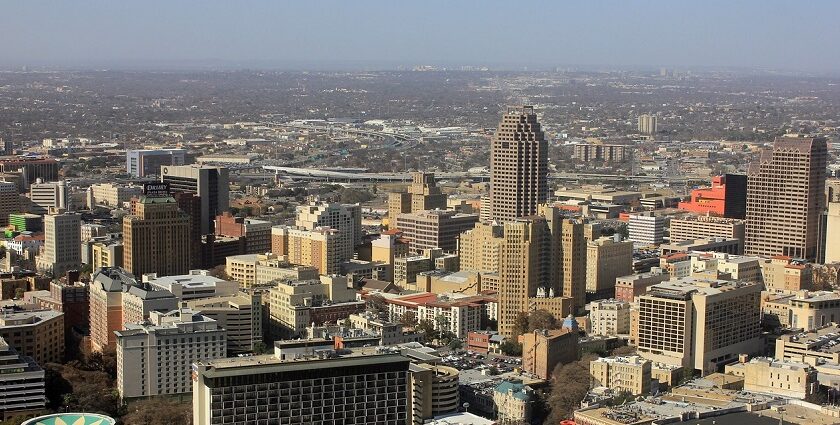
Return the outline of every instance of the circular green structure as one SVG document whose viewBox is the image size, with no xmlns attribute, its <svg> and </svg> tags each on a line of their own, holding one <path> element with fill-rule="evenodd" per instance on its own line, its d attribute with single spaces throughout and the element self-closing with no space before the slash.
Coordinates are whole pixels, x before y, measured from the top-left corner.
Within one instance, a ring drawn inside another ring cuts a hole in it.
<svg viewBox="0 0 840 425">
<path fill-rule="evenodd" d="M 20 425 L 113 425 L 117 422 L 108 416 L 92 413 L 60 413 L 41 416 L 25 421 Z"/>
</svg>

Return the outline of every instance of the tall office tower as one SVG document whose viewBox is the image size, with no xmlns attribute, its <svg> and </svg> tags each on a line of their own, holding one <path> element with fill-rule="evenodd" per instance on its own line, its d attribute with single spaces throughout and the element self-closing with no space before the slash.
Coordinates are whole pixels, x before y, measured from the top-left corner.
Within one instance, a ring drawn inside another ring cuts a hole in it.
<svg viewBox="0 0 840 425">
<path fill-rule="evenodd" d="M 632 264 L 633 258 L 633 241 L 621 241 L 621 235 L 617 233 L 612 237 L 602 237 L 588 243 L 586 264 L 587 268 L 586 279 L 586 292 L 596 299 L 614 298 L 616 278 L 633 274 Z"/>
<path fill-rule="evenodd" d="M 546 201 L 548 192 L 547 167 L 548 147 L 535 112 L 532 106 L 510 107 L 503 117 L 491 141 L 491 162 L 490 166 L 491 178 L 490 199 L 491 219 L 504 221 L 537 214 L 538 205 Z"/>
<path fill-rule="evenodd" d="M 9 215 L 21 211 L 20 206 L 20 199 L 18 191 L 18 187 L 15 183 L 9 182 L 0 182 L 0 226 L 4 227 L 9 224 Z"/>
<path fill-rule="evenodd" d="M 820 215 L 824 212 L 827 157 L 827 147 L 825 138 L 797 137 L 777 137 L 772 149 L 762 153 L 760 160 L 752 163 L 749 168 L 748 178 L 745 255 L 775 256 L 782 255 L 814 261 L 817 255 Z"/>
<path fill-rule="evenodd" d="M 426 249 L 440 248 L 447 252 L 456 252 L 457 243 L 461 233 L 474 227 L 479 218 L 479 214 L 465 214 L 452 210 L 422 210 L 405 214 L 401 214 L 396 217 L 397 228 L 402 231 L 402 237 L 409 242 L 409 251 L 415 254 L 420 253 Z"/>
<path fill-rule="evenodd" d="M 177 166 L 186 165 L 186 150 L 182 149 L 158 149 L 154 150 L 146 149 L 141 150 L 130 150 L 126 152 L 126 169 L 127 173 L 134 177 L 144 177 L 157 174 L 161 171 L 161 166 Z"/>
<path fill-rule="evenodd" d="M 513 330 L 518 313 L 529 311 L 528 299 L 536 296 L 541 283 L 540 276 L 541 269 L 540 258 L 540 252 L 544 236 L 541 232 L 544 221 L 538 218 L 518 220 L 504 223 L 503 242 L 501 246 L 500 279 L 498 298 L 498 329 L 501 334 L 507 336 L 513 335 Z"/>
<path fill-rule="evenodd" d="M 184 165 L 180 166 L 161 166 L 161 182 L 169 183 L 171 192 L 182 192 L 195 194 L 200 197 L 201 206 L 200 210 L 201 230 L 201 235 L 213 233 L 213 224 L 215 217 L 221 214 L 229 209 L 229 172 L 228 168 L 194 165 Z"/>
<path fill-rule="evenodd" d="M 634 329 L 639 355 L 653 361 L 700 370 L 704 375 L 714 371 L 722 365 L 733 362 L 742 353 L 751 354 L 761 350 L 761 284 L 694 278 L 690 277 L 653 285 L 647 292 L 638 297 L 638 314 L 634 316 Z"/>
<path fill-rule="evenodd" d="M 657 116 L 649 114 L 644 114 L 638 117 L 638 132 L 643 135 L 653 135 L 657 132 L 658 128 L 657 123 Z"/>
<path fill-rule="evenodd" d="M 50 208 L 67 209 L 67 202 L 68 198 L 67 189 L 65 181 L 51 182 L 43 182 L 39 180 L 30 186 L 30 199 L 31 205 L 30 209 L 32 213 L 43 215 L 47 213 Z"/>
<path fill-rule="evenodd" d="M 410 360 L 398 354 L 383 353 L 371 347 L 350 352 L 329 352 L 328 347 L 319 346 L 315 348 L 298 344 L 297 348 L 275 349 L 275 354 L 244 359 L 236 358 L 198 362 L 194 365 L 193 424 L 198 425 L 237 423 L 302 423 L 316 425 L 339 424 L 402 425 L 410 423 L 412 402 L 408 397 Z M 238 412 L 233 404 L 247 406 Z"/>
<path fill-rule="evenodd" d="M 566 219 L 562 221 L 562 258 L 563 270 L 562 293 L 563 297 L 568 297 L 574 299 L 574 307 L 576 311 L 584 307 L 586 297 L 587 245 L 587 241 L 585 237 L 585 225 L 583 221 L 578 219 Z"/>
<path fill-rule="evenodd" d="M 38 270 L 51 272 L 56 276 L 61 276 L 68 270 L 78 268 L 81 264 L 81 241 L 80 234 L 81 220 L 79 214 L 67 213 L 60 210 L 54 210 L 44 217 L 44 230 L 45 238 L 43 254 L 37 257 Z"/>
<path fill-rule="evenodd" d="M 190 218 L 178 208 L 176 201 L 170 197 L 154 197 L 143 195 L 136 205 L 135 215 L 128 215 L 123 218 L 123 240 L 124 248 L 123 259 L 126 270 L 138 277 L 146 273 L 156 273 L 161 276 L 187 274 L 190 270 L 192 249 L 199 249 L 191 245 Z"/>
<path fill-rule="evenodd" d="M 361 207 L 357 204 L 346 204 L 313 202 L 308 205 L 298 206 L 297 211 L 296 226 L 306 230 L 313 230 L 319 227 L 327 227 L 337 230 L 340 236 L 338 250 L 340 258 L 346 261 L 353 258 L 355 247 L 361 244 L 362 235 L 361 220 Z"/>
<path fill-rule="evenodd" d="M 55 181 L 59 179 L 58 168 L 58 162 L 53 158 L 42 157 L 36 158 L 14 156 L 8 157 L 0 158 L 0 173 L 20 174 L 19 186 L 20 190 L 24 191 L 29 189 L 30 185 L 35 182 L 39 177 L 43 181 Z"/>
</svg>

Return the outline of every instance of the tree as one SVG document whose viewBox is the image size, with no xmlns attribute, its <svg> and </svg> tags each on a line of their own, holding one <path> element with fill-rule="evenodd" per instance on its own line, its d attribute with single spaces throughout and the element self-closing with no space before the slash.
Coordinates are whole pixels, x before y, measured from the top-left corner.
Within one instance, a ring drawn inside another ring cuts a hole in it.
<svg viewBox="0 0 840 425">
<path fill-rule="evenodd" d="M 226 269 L 224 264 L 213 267 L 213 268 L 208 271 L 208 275 L 218 278 L 223 280 L 232 281 L 232 278 L 227 274 Z"/>
<path fill-rule="evenodd" d="M 129 413 L 122 418 L 125 425 L 158 425 L 181 424 L 192 424 L 192 407 L 191 403 L 180 403 L 160 398 L 153 398 L 146 400 L 137 402 L 129 406 Z"/>
<path fill-rule="evenodd" d="M 554 329 L 558 328 L 557 321 L 551 313 L 543 309 L 532 312 L 527 318 L 528 320 L 528 333 L 538 329 Z"/>
<path fill-rule="evenodd" d="M 427 319 L 423 319 L 418 322 L 418 324 L 415 329 L 425 334 L 425 341 L 430 342 L 437 338 L 437 332 L 433 322 Z"/>
<path fill-rule="evenodd" d="M 17 299 L 22 299 L 24 295 L 25 291 L 25 289 L 21 287 L 16 287 L 14 293 L 14 298 Z"/>
<path fill-rule="evenodd" d="M 403 326 L 412 328 L 416 327 L 418 322 L 417 320 L 417 316 L 415 312 L 409 310 L 404 313 L 400 318 L 400 322 Z"/>
<path fill-rule="evenodd" d="M 263 354 L 268 354 L 270 351 L 268 347 L 265 343 L 259 341 L 255 343 L 254 342 L 253 350 L 254 354 L 260 355 Z"/>
<path fill-rule="evenodd" d="M 448 344 L 450 349 L 454 351 L 461 349 L 463 345 L 462 341 L 456 338 L 454 338 L 450 340 L 449 344 Z"/>
<path fill-rule="evenodd" d="M 522 344 L 508 339 L 500 344 L 500 349 L 502 353 L 508 356 L 522 356 Z"/>
<path fill-rule="evenodd" d="M 565 419 L 571 418 L 573 412 L 577 409 L 589 390 L 590 377 L 589 372 L 589 363 L 597 357 L 589 355 L 578 361 L 559 365 L 554 369 L 551 379 L 551 391 L 547 400 L 547 406 L 550 411 L 547 423 L 559 423 Z"/>
<path fill-rule="evenodd" d="M 367 310 L 373 312 L 379 316 L 387 316 L 389 310 L 388 305 L 385 299 L 382 295 L 378 294 L 373 294 L 368 297 L 366 302 L 366 306 Z"/>
<path fill-rule="evenodd" d="M 611 353 L 612 356 L 623 356 L 632 355 L 636 353 L 636 348 L 632 346 L 626 345 L 625 346 L 621 346 L 614 349 Z"/>
<path fill-rule="evenodd" d="M 515 318 L 514 325 L 513 324 L 512 335 L 517 336 L 528 332 L 529 327 L 529 323 L 528 314 L 525 312 L 519 312 Z"/>
</svg>

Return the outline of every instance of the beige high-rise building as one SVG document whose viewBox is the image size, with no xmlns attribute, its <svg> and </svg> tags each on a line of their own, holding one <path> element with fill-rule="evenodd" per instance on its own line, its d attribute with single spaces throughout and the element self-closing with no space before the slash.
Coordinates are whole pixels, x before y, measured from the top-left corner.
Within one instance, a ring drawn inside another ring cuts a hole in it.
<svg viewBox="0 0 840 425">
<path fill-rule="evenodd" d="M 826 222 L 825 251 L 825 263 L 840 262 L 840 202 L 830 202 L 828 205 L 828 210 Z"/>
<path fill-rule="evenodd" d="M 733 361 L 742 353 L 752 354 L 762 349 L 760 319 L 760 300 L 761 284 L 730 281 L 697 279 L 689 277 L 653 285 L 647 293 L 638 297 L 638 314 L 634 316 L 637 348 L 640 355 L 653 361 L 700 370 L 704 374 L 714 372 L 719 366 Z"/>
<path fill-rule="evenodd" d="M 355 247 L 361 244 L 362 239 L 361 216 L 361 207 L 357 204 L 346 204 L 313 202 L 307 205 L 298 206 L 295 224 L 299 229 L 314 230 L 318 228 L 328 227 L 338 231 L 337 248 L 341 261 L 348 261 L 353 258 Z"/>
<path fill-rule="evenodd" d="M 811 289 L 813 284 L 813 270 L 810 264 L 784 256 L 774 256 L 769 259 L 762 259 L 760 263 L 762 281 L 764 284 L 766 291 L 774 293 L 785 293 L 790 294 L 805 290 Z"/>
<path fill-rule="evenodd" d="M 490 166 L 491 180 L 490 197 L 491 219 L 503 221 L 537 214 L 537 206 L 546 201 L 548 192 L 547 167 L 548 146 L 533 106 L 510 107 L 503 116 L 491 142 L 491 162 Z"/>
<path fill-rule="evenodd" d="M 250 292 L 240 292 L 235 295 L 221 296 L 191 300 L 186 303 L 188 307 L 216 321 L 219 327 L 225 330 L 228 354 L 253 352 L 256 343 L 261 343 L 263 338 L 262 313 L 262 292 L 256 291 Z"/>
<path fill-rule="evenodd" d="M 503 233 L 503 243 L 501 248 L 500 279 L 500 285 L 498 295 L 498 328 L 501 335 L 512 336 L 516 317 L 520 312 L 529 312 L 528 298 L 536 296 L 541 283 L 540 250 L 542 246 L 542 235 L 541 228 L 544 224 L 543 220 L 535 219 L 521 219 L 505 223 Z"/>
<path fill-rule="evenodd" d="M 461 270 L 488 273 L 498 273 L 501 260 L 501 248 L 503 241 L 503 225 L 482 222 L 476 224 L 474 228 L 461 234 L 459 241 L 459 254 Z"/>
<path fill-rule="evenodd" d="M 267 307 L 268 322 L 263 325 L 268 327 L 269 335 L 285 337 L 299 336 L 312 324 L 310 307 L 326 304 L 335 304 L 356 301 L 356 292 L 352 287 L 348 287 L 348 281 L 344 276 L 320 276 L 319 280 L 288 282 L 280 282 L 275 287 L 271 288 L 264 303 Z"/>
<path fill-rule="evenodd" d="M 340 231 L 327 227 L 317 227 L 310 230 L 298 229 L 287 226 L 273 226 L 272 231 L 272 253 L 278 256 L 284 256 L 289 263 L 297 265 L 316 267 L 320 274 L 334 274 L 339 273 L 339 267 L 342 262 L 352 260 L 352 247 L 350 257 L 347 257 L 346 244 L 347 240 L 346 235 L 342 235 Z"/>
<path fill-rule="evenodd" d="M 613 298 L 615 294 L 615 288 L 616 278 L 632 274 L 633 242 L 620 240 L 620 233 L 612 237 L 602 237 L 588 243 L 586 265 L 587 269 L 586 278 L 586 292 L 594 295 L 596 299 L 603 298 Z"/>
<path fill-rule="evenodd" d="M 409 242 L 409 251 L 416 254 L 426 249 L 440 248 L 447 252 L 456 252 L 458 239 L 462 232 L 472 229 L 479 219 L 479 214 L 465 214 L 452 210 L 423 210 L 396 216 L 397 227 L 402 233 L 402 237 Z"/>
<path fill-rule="evenodd" d="M 565 297 L 573 298 L 576 312 L 585 305 L 586 293 L 586 278 L 587 242 L 584 235 L 585 225 L 582 220 L 574 219 L 567 219 L 562 221 L 562 260 L 563 266 L 562 295 Z"/>
<path fill-rule="evenodd" d="M 123 241 L 124 247 L 123 260 L 125 269 L 138 277 L 146 273 L 156 273 L 161 276 L 187 274 L 191 268 L 191 250 L 199 247 L 191 247 L 190 232 L 190 217 L 181 211 L 173 197 L 154 197 L 142 196 L 135 206 L 135 215 L 129 215 L 123 218 Z"/>
<path fill-rule="evenodd" d="M 192 366 L 194 362 L 226 357 L 226 334 L 216 321 L 186 308 L 181 308 L 167 312 L 155 311 L 150 314 L 149 323 L 137 324 L 127 324 L 125 329 L 116 332 L 116 346 L 117 374 L 116 387 L 123 399 L 167 395 L 185 394 L 192 392 Z"/>
<path fill-rule="evenodd" d="M 658 130 L 657 116 L 650 114 L 643 114 L 638 117 L 638 132 L 643 135 L 651 136 L 655 134 Z"/>
<path fill-rule="evenodd" d="M 762 152 L 761 159 L 750 164 L 748 175 L 745 254 L 750 255 L 770 256 L 782 255 L 814 261 L 817 256 L 820 217 L 824 210 L 827 157 L 827 147 L 825 138 L 791 137 L 776 137 L 773 149 Z"/>
<path fill-rule="evenodd" d="M 60 210 L 52 210 L 48 215 L 44 216 L 44 230 L 45 238 L 43 254 L 37 257 L 37 266 L 39 270 L 51 272 L 54 276 L 59 276 L 72 269 L 80 267 L 81 261 L 81 234 L 80 230 L 81 222 L 80 214 L 66 213 Z"/>
<path fill-rule="evenodd" d="M 389 193 L 388 202 L 388 212 L 389 228 L 393 229 L 397 228 L 396 218 L 399 214 L 408 213 L 414 213 L 426 210 L 447 209 L 447 196 L 441 192 L 440 188 L 436 184 L 436 180 L 433 173 L 416 172 L 412 174 L 412 183 L 408 188 L 408 192 L 397 192 Z"/>
</svg>

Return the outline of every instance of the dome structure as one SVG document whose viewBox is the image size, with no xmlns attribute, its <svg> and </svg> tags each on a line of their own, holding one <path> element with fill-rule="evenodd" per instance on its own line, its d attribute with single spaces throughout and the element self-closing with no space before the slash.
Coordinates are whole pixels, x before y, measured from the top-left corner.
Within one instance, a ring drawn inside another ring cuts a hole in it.
<svg viewBox="0 0 840 425">
<path fill-rule="evenodd" d="M 114 419 L 104 415 L 92 413 L 61 413 L 57 414 L 52 414 L 38 417 L 25 421 L 20 425 L 114 425 L 117 423 Z"/>
</svg>

